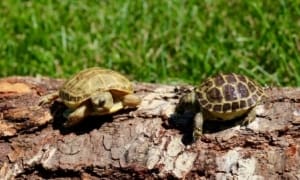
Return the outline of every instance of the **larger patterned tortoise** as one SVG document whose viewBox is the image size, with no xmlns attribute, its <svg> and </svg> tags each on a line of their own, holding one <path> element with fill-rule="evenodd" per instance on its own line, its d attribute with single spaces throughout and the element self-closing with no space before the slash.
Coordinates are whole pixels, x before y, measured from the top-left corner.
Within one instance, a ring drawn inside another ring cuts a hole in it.
<svg viewBox="0 0 300 180">
<path fill-rule="evenodd" d="M 262 99 L 265 95 L 264 90 L 256 83 L 252 80 L 245 76 L 232 73 L 230 74 L 221 74 L 211 77 L 207 79 L 197 88 L 192 92 L 185 95 L 181 98 L 177 107 L 177 111 L 182 112 L 187 110 L 196 112 L 193 122 L 193 136 L 195 140 L 202 134 L 203 130 L 203 121 L 208 120 L 215 120 L 226 121 L 235 119 L 242 116 L 247 115 L 242 123 L 248 123 L 255 119 L 255 107 Z"/>
<path fill-rule="evenodd" d="M 64 116 L 68 119 L 64 124 L 65 127 L 69 127 L 77 124 L 83 120 L 86 116 L 93 115 L 101 115 L 110 114 L 115 112 L 125 107 L 136 107 L 141 101 L 139 97 L 133 94 L 133 87 L 131 82 L 126 78 L 122 75 L 117 72 L 110 70 L 97 67 L 87 69 L 83 70 L 76 74 L 64 83 L 62 87 L 59 90 L 59 91 L 46 96 L 41 99 L 40 104 L 44 104 L 52 101 L 58 99 L 64 103 L 69 109 L 65 111 Z"/>
</svg>

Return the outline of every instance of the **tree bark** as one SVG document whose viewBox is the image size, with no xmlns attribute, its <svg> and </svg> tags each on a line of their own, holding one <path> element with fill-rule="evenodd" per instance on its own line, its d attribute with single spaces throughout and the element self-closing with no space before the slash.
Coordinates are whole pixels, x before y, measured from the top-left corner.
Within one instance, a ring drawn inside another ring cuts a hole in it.
<svg viewBox="0 0 300 180">
<path fill-rule="evenodd" d="M 135 83 L 136 94 L 143 99 L 141 105 L 136 109 L 124 109 L 112 115 L 89 117 L 77 127 L 66 129 L 61 125 L 64 120 L 62 113 L 65 108 L 63 104 L 56 102 L 52 104 L 40 106 L 38 104 L 41 96 L 58 89 L 64 80 L 45 78 L 21 77 L 9 77 L 0 79 L 0 179 L 163 179 L 167 178 L 204 179 L 300 179 L 300 90 L 293 88 L 267 88 L 268 101 L 256 107 L 256 120 L 245 126 L 236 125 L 217 130 L 213 128 L 219 126 L 210 121 L 204 126 L 208 129 L 200 139 L 195 142 L 188 141 L 191 128 L 185 124 L 171 125 L 170 120 L 180 96 L 193 87 L 187 85 L 179 86 L 139 83 Z"/>
</svg>

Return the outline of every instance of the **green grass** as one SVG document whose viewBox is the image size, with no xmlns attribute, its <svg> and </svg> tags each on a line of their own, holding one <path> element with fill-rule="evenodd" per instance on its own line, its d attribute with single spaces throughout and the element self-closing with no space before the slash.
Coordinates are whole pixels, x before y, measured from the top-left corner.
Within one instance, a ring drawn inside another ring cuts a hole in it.
<svg viewBox="0 0 300 180">
<path fill-rule="evenodd" d="M 44 0 L 36 1 L 6 0 L 0 2 L 0 76 L 21 75 L 39 75 L 55 77 L 68 77 L 72 74 L 84 68 L 94 66 L 100 66 L 113 69 L 128 75 L 132 79 L 139 81 L 175 84 L 187 83 L 196 84 L 207 76 L 221 72 L 234 72 L 248 75 L 263 84 L 285 86 L 300 86 L 300 0 L 273 0 L 232 1 L 220 0 L 216 1 L 182 0 L 119 0 L 115 1 L 99 0 L 80 1 L 76 0 Z"/>
</svg>

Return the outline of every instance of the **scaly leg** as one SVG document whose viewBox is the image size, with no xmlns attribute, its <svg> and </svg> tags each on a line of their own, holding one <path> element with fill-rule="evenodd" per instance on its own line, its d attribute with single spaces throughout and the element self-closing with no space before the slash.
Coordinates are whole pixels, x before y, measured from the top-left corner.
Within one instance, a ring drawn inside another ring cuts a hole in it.
<svg viewBox="0 0 300 180">
<path fill-rule="evenodd" d="M 74 111 L 66 110 L 64 114 L 64 116 L 68 117 L 67 118 L 67 121 L 62 125 L 65 127 L 69 127 L 79 124 L 84 118 L 90 114 L 90 113 L 86 105 L 81 105 L 83 106 L 80 106 L 76 109 Z"/>
<path fill-rule="evenodd" d="M 198 112 L 198 114 L 197 112 L 194 118 L 193 127 L 193 140 L 196 141 L 203 133 L 203 123 L 204 119 L 203 118 L 203 114 L 202 112 Z"/>
<path fill-rule="evenodd" d="M 133 107 L 135 107 L 141 103 L 141 98 L 133 94 L 129 94 L 124 96 L 122 101 L 124 106 Z"/>
<path fill-rule="evenodd" d="M 54 92 L 41 97 L 40 101 L 39 99 L 39 104 L 40 106 L 46 104 L 50 103 L 55 100 L 59 97 L 59 91 L 56 91 Z"/>
<path fill-rule="evenodd" d="M 250 123 L 256 119 L 256 112 L 255 108 L 252 108 L 248 113 L 247 115 L 242 122 L 241 125 L 245 126 Z"/>
</svg>

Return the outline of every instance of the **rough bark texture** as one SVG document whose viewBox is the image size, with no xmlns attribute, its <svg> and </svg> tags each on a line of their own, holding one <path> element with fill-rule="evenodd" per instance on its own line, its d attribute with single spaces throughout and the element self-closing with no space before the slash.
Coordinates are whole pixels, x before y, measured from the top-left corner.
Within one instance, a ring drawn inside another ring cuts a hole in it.
<svg viewBox="0 0 300 180">
<path fill-rule="evenodd" d="M 112 115 L 87 118 L 85 122 L 72 129 L 64 129 L 61 125 L 64 119 L 62 113 L 65 107 L 57 102 L 51 105 L 39 106 L 38 102 L 41 96 L 57 89 L 63 81 L 44 78 L 20 77 L 10 77 L 0 79 L 0 179 L 138 179 L 156 179 L 175 178 L 198 179 L 300 179 L 300 89 L 287 89 L 270 88 L 266 91 L 269 96 L 268 102 L 257 107 L 257 119 L 245 127 L 237 125 L 219 130 L 213 130 L 216 125 L 208 122 L 205 126 L 212 131 L 205 133 L 203 137 L 194 143 L 189 143 L 188 139 L 191 129 L 183 124 L 172 127 L 169 118 L 172 114 L 180 96 L 191 88 L 190 86 L 176 86 L 136 83 L 137 94 L 143 98 L 142 104 L 136 109 L 123 110 Z"/>
</svg>

